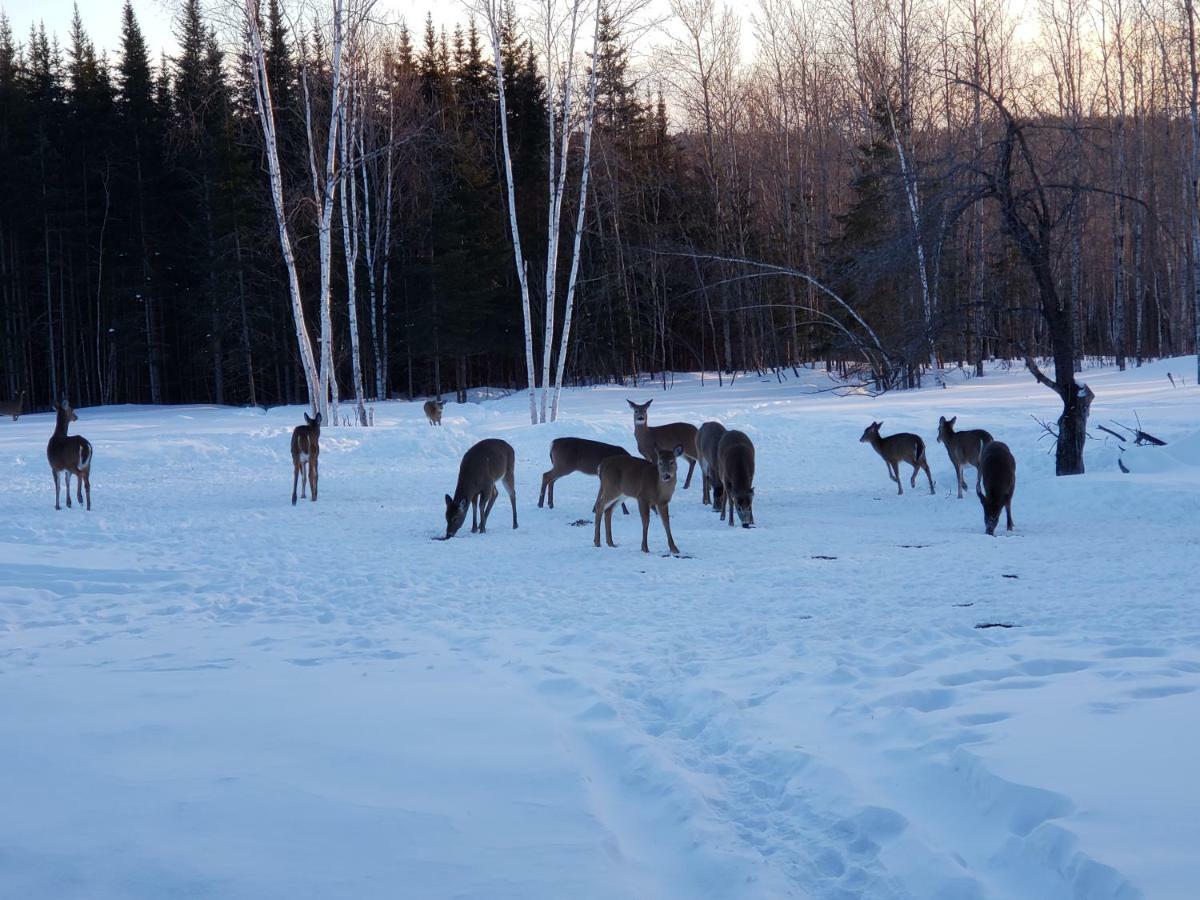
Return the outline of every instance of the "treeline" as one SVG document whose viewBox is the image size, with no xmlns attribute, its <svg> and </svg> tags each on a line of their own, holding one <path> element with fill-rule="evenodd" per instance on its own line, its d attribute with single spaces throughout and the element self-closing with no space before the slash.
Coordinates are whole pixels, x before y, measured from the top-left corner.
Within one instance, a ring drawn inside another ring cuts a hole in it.
<svg viewBox="0 0 1200 900">
<path fill-rule="evenodd" d="M 674 0 L 672 30 L 635 64 L 629 16 L 602 10 L 594 53 L 575 52 L 595 81 L 594 106 L 585 101 L 589 78 L 568 79 L 509 5 L 498 24 L 513 185 L 529 290 L 533 356 L 546 358 L 546 295 L 563 321 L 584 155 L 580 117 L 594 109 L 587 198 L 566 364 L 567 382 L 618 379 L 672 370 L 781 371 L 802 363 L 860 364 L 865 378 L 890 386 L 917 383 L 929 366 L 1048 352 L 1052 343 L 1037 281 L 996 202 L 1005 183 L 1013 203 L 1048 206 L 1044 239 L 1078 359 L 1093 354 L 1136 359 L 1193 351 L 1200 272 L 1195 57 L 1192 8 L 1044 1 L 1036 56 L 1016 41 L 1002 0 L 959 6 L 872 3 L 822 9 L 764 0 L 753 17 L 759 58 L 743 62 L 737 17 L 709 0 Z M 283 403 L 307 398 L 245 27 L 209 21 L 197 0 L 185 0 L 176 25 L 176 53 L 152 59 L 128 2 L 115 58 L 98 55 L 78 14 L 63 45 L 37 25 L 22 39 L 0 18 L 0 390 L 42 408 L 65 393 L 78 405 L 133 402 Z M 508 201 L 496 71 L 483 22 L 447 30 L 362 23 L 346 46 L 341 141 L 326 185 L 323 128 L 337 93 L 328 27 L 291 17 L 275 0 L 258 9 L 277 136 L 280 177 L 301 293 L 320 297 L 327 284 L 333 390 L 372 397 L 464 391 L 470 384 L 527 387 L 526 338 Z M 556 142 L 565 109 L 568 141 L 557 268 L 546 265 Z M 1025 169 L 1003 181 L 1004 113 L 1019 121 Z M 324 307 L 310 304 L 304 325 L 317 334 Z"/>
</svg>

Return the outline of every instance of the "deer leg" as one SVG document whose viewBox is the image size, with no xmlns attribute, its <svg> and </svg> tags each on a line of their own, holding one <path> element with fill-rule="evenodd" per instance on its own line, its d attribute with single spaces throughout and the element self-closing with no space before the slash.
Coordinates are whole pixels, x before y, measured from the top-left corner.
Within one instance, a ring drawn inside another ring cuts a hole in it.
<svg viewBox="0 0 1200 900">
<path fill-rule="evenodd" d="M 704 470 L 702 465 L 702 503 L 705 505 L 709 505 L 711 501 L 710 498 L 710 480 L 707 473 Z"/>
<path fill-rule="evenodd" d="M 486 504 L 482 509 L 481 512 L 479 532 L 485 534 L 486 524 L 499 492 L 493 483 Z"/>
<path fill-rule="evenodd" d="M 650 518 L 650 505 L 648 501 L 639 498 L 638 503 L 642 522 L 643 532 L 642 543 L 641 548 L 643 553 L 649 553 L 648 546 L 648 533 Z"/>
<path fill-rule="evenodd" d="M 301 499 L 307 498 L 308 482 L 308 463 L 302 461 L 299 465 L 301 494 L 300 495 Z"/>
<path fill-rule="evenodd" d="M 471 497 L 472 517 L 472 524 L 471 533 L 477 533 L 479 529 L 477 522 L 476 514 L 479 498 L 482 494 L 476 493 Z"/>
<path fill-rule="evenodd" d="M 667 538 L 669 548 L 671 553 L 678 556 L 680 552 L 674 541 L 670 526 L 668 507 L 668 503 L 663 502 L 658 505 L 658 510 Z M 732 525 L 732 514 L 730 518 Z"/>
<path fill-rule="evenodd" d="M 64 483 L 66 504 L 68 508 L 72 507 L 71 491 L 70 482 L 71 473 L 69 469 L 64 470 Z"/>
<path fill-rule="evenodd" d="M 517 514 L 515 500 L 515 480 L 514 473 L 510 471 L 505 476 L 503 483 L 510 500 L 510 505 L 512 509 L 514 530 L 518 528 Z M 551 485 L 551 508 L 553 508 L 553 482 Z"/>
<path fill-rule="evenodd" d="M 297 486 L 300 475 L 300 467 L 298 463 L 294 463 L 293 484 L 293 491 L 291 499 L 292 506 L 296 505 L 297 499 Z"/>
<path fill-rule="evenodd" d="M 922 458 L 921 465 L 926 475 L 930 490 L 931 495 L 935 494 L 935 488 L 930 469 L 926 459 Z M 915 472 L 914 474 L 914 480 L 915 478 Z M 915 487 L 915 481 L 914 483 L 914 489 Z"/>
<path fill-rule="evenodd" d="M 311 456 L 308 464 L 309 468 L 310 498 L 312 502 L 316 502 L 318 495 L 319 472 L 317 455 Z"/>
<path fill-rule="evenodd" d="M 52 468 L 52 474 L 55 484 L 56 499 L 55 500 L 55 510 L 61 510 L 60 501 L 60 482 L 58 472 Z"/>
<path fill-rule="evenodd" d="M 1011 514 L 1011 498 L 1005 505 L 1007 530 L 1011 531 L 1015 528 Z"/>
<path fill-rule="evenodd" d="M 602 483 L 594 505 L 595 522 L 594 535 L 594 547 L 601 547 L 600 540 L 601 517 L 604 511 L 602 503 L 603 499 L 603 485 Z"/>
<path fill-rule="evenodd" d="M 77 502 L 82 506 L 84 502 L 83 491 L 83 470 L 77 470 L 76 474 L 77 496 Z"/>
<path fill-rule="evenodd" d="M 686 457 L 689 462 L 689 467 L 685 482 L 683 486 L 685 490 L 689 488 L 692 479 L 693 471 L 696 465 L 696 459 L 692 457 Z"/>
<path fill-rule="evenodd" d="M 726 509 L 729 493 L 727 485 L 722 484 L 720 503 L 720 521 L 726 521 Z M 732 510 L 730 510 L 730 518 L 732 518 Z"/>
<path fill-rule="evenodd" d="M 90 512 L 91 506 L 90 477 L 90 467 L 82 472 L 83 484 L 85 485 L 87 498 L 86 505 L 86 509 Z"/>
<path fill-rule="evenodd" d="M 539 496 L 538 507 L 542 509 L 549 489 L 550 508 L 553 509 L 553 494 L 552 490 L 554 471 L 553 469 L 543 473 L 541 489 Z"/>
<path fill-rule="evenodd" d="M 612 523 L 613 511 L 616 504 L 614 502 L 605 509 L 605 519 L 606 541 L 609 547 L 616 547 L 612 533 Z"/>
</svg>

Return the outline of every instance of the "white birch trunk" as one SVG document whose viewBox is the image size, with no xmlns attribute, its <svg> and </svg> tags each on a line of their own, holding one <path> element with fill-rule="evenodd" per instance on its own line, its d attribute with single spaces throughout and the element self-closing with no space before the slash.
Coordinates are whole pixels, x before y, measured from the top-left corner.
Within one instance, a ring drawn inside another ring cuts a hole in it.
<svg viewBox="0 0 1200 900">
<path fill-rule="evenodd" d="M 294 323 L 299 352 L 307 384 L 309 403 L 314 411 L 319 411 L 322 394 L 320 379 L 306 322 L 295 259 L 287 224 L 273 106 L 262 38 L 259 28 L 259 0 L 245 0 L 245 10 L 253 58 L 251 69 L 257 116 L 263 133 L 273 205 L 288 282 Z"/>
<path fill-rule="evenodd" d="M 359 424 L 364 425 L 362 402 L 364 398 L 357 307 L 357 264 L 359 255 L 357 184 L 354 174 L 354 162 L 351 151 L 352 142 L 348 139 L 348 131 L 357 134 L 358 122 L 358 94 L 353 94 L 348 103 L 342 103 L 340 111 L 340 138 L 341 172 L 344 179 L 340 192 L 340 205 L 343 241 L 343 251 L 346 269 L 347 287 L 347 307 L 351 345 L 352 374 L 356 412 Z M 352 83 L 347 91 L 354 91 Z"/>
<path fill-rule="evenodd" d="M 581 241 L 585 223 L 587 198 L 590 176 L 591 149 L 594 128 L 596 87 L 598 79 L 596 63 L 600 28 L 601 10 L 597 9 L 595 19 L 592 52 L 592 70 L 589 77 L 588 104 L 584 127 L 584 150 L 580 186 L 580 194 L 577 215 L 571 266 L 568 281 L 563 323 L 554 382 L 554 392 L 549 421 L 556 421 L 559 407 L 566 361 L 568 352 L 574 300 L 581 254 Z"/>
<path fill-rule="evenodd" d="M 489 37 L 492 44 L 500 110 L 500 122 L 508 206 L 514 253 L 514 261 L 517 271 L 521 293 L 525 342 L 525 350 L 529 397 L 531 424 L 537 424 L 536 379 L 532 338 L 530 299 L 527 273 L 520 239 L 508 127 L 506 92 L 504 78 L 500 32 L 500 11 L 495 0 L 487 0 L 484 8 L 489 30 Z"/>
</svg>

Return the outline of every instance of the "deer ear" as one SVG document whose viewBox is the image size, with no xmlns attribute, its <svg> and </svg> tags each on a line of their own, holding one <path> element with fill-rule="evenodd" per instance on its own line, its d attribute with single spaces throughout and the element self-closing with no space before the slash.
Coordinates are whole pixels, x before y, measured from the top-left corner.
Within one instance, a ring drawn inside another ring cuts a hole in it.
<svg viewBox="0 0 1200 900">
<path fill-rule="evenodd" d="M 448 508 L 454 506 L 454 500 L 449 494 L 445 494 L 445 503 Z"/>
<path fill-rule="evenodd" d="M 314 424 L 314 420 L 306 413 L 304 413 L 304 417 L 306 424 L 310 425 Z"/>
<path fill-rule="evenodd" d="M 648 408 L 652 403 L 653 399 L 646 401 L 645 405 L 644 403 L 644 408 Z"/>
<path fill-rule="evenodd" d="M 947 424 L 952 425 L 952 426 L 956 423 L 957 417 L 958 416 L 955 416 L 948 420 L 947 419 Z"/>
<path fill-rule="evenodd" d="M 322 414 L 319 411 L 314 421 L 318 425 L 322 424 L 323 418 Z"/>
<path fill-rule="evenodd" d="M 636 410 L 639 407 L 631 400 L 627 399 L 627 402 L 630 407 Z"/>
<path fill-rule="evenodd" d="M 939 419 L 939 426 L 945 424 L 946 424 L 947 420 L 944 416 L 940 416 Z"/>
</svg>

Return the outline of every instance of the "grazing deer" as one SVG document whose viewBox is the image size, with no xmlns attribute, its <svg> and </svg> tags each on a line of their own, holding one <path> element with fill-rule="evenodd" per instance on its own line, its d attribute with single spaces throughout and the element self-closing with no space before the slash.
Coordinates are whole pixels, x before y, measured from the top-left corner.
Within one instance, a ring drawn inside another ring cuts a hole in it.
<svg viewBox="0 0 1200 900">
<path fill-rule="evenodd" d="M 300 496 L 304 499 L 306 486 L 310 486 L 311 501 L 316 502 L 318 493 L 318 472 L 319 440 L 322 421 L 322 416 L 319 411 L 315 419 L 304 413 L 306 424 L 295 427 L 292 433 L 291 444 L 291 453 L 294 467 L 293 490 L 291 501 L 294 506 L 297 501 L 297 480 L 300 484 Z"/>
<path fill-rule="evenodd" d="M 699 452 L 697 447 L 698 429 L 691 424 L 679 422 L 653 427 L 648 426 L 648 409 L 653 401 L 650 400 L 641 405 L 627 399 L 628 404 L 633 410 L 635 439 L 639 452 L 646 461 L 656 463 L 657 451 L 673 449 L 678 446 L 682 448 L 682 455 L 689 459 L 689 468 L 683 487 L 689 488 L 694 468 L 699 458 Z"/>
<path fill-rule="evenodd" d="M 514 480 L 515 454 L 511 445 L 501 439 L 484 439 L 472 446 L 463 456 L 454 496 L 445 495 L 446 539 L 453 537 L 464 523 L 468 505 L 472 515 L 472 533 L 485 533 L 487 520 L 498 495 L 496 483 L 502 480 L 509 497 L 513 516 L 512 526 L 515 530 L 518 526 L 515 504 L 515 484 Z"/>
<path fill-rule="evenodd" d="M 962 500 L 963 490 L 968 487 L 962 474 L 963 466 L 970 465 L 976 468 L 977 476 L 976 486 L 978 490 L 980 478 L 979 462 L 980 454 L 984 446 L 993 440 L 992 435 L 985 430 L 979 429 L 954 432 L 954 425 L 958 416 L 947 419 L 943 416 L 939 420 L 937 441 L 944 444 L 955 472 L 958 489 L 958 498 Z"/>
<path fill-rule="evenodd" d="M 994 536 L 1001 509 L 1005 509 L 1008 531 L 1012 531 L 1014 526 L 1011 514 L 1011 504 L 1016 482 L 1016 462 L 1007 445 L 1002 442 L 992 441 L 984 446 L 979 459 L 979 471 L 982 490 L 977 482 L 976 491 L 983 508 L 986 533 Z"/>
<path fill-rule="evenodd" d="M 713 420 L 702 424 L 698 432 L 697 445 L 699 453 L 699 463 L 702 471 L 703 493 L 702 500 L 705 505 L 711 504 L 714 512 L 721 506 L 723 486 L 719 479 L 718 448 L 722 438 L 727 432 L 723 425 Z"/>
<path fill-rule="evenodd" d="M 22 390 L 17 399 L 0 403 L 0 416 L 11 415 L 14 422 L 18 420 L 23 411 L 23 400 L 26 392 Z"/>
<path fill-rule="evenodd" d="M 656 449 L 654 463 L 630 456 L 613 456 L 602 461 L 599 468 L 600 488 L 594 508 L 595 518 L 594 545 L 600 548 L 600 522 L 603 515 L 608 546 L 614 547 L 611 524 L 613 507 L 619 502 L 628 499 L 637 501 L 642 523 L 642 552 L 648 553 L 648 532 L 651 508 L 657 510 L 667 536 L 669 551 L 677 556 L 680 552 L 673 539 L 670 525 L 668 507 L 677 483 L 677 457 L 684 453 L 682 444 L 670 449 Z"/>
<path fill-rule="evenodd" d="M 554 485 L 557 480 L 575 472 L 596 476 L 601 462 L 611 456 L 631 456 L 625 448 L 615 445 L 581 438 L 566 437 L 553 440 L 550 449 L 550 459 L 553 467 L 543 474 L 538 506 L 542 508 L 548 496 L 549 508 L 554 509 Z M 628 510 L 622 502 L 623 513 L 628 514 Z"/>
<path fill-rule="evenodd" d="M 735 509 L 744 529 L 754 525 L 752 506 L 754 493 L 753 482 L 755 466 L 755 451 L 751 439 L 742 431 L 730 430 L 721 438 L 718 451 L 718 470 L 722 486 L 721 517 L 724 522 L 728 504 L 728 526 L 733 527 Z"/>
<path fill-rule="evenodd" d="M 935 493 L 934 485 L 927 461 L 924 441 L 920 436 L 909 433 L 899 433 L 886 437 L 880 435 L 881 422 L 874 422 L 864 430 L 860 439 L 861 443 L 870 443 L 886 463 L 889 476 L 898 486 L 898 494 L 902 495 L 903 491 L 899 475 L 899 463 L 906 462 L 914 466 L 910 486 L 914 488 L 919 471 L 923 469 L 928 479 L 931 494 Z"/>
<path fill-rule="evenodd" d="M 424 411 L 430 426 L 441 426 L 442 412 L 446 401 L 436 400 L 426 400 L 423 406 Z"/>
<path fill-rule="evenodd" d="M 91 444 L 81 436 L 67 435 L 69 424 L 79 419 L 65 399 L 56 406 L 56 425 L 55 430 L 47 445 L 47 457 L 55 483 L 56 496 L 55 509 L 61 510 L 59 473 L 63 471 L 67 508 L 72 507 L 70 478 L 73 473 L 77 478 L 77 497 L 80 504 L 84 503 L 84 489 L 87 495 L 86 509 L 91 510 L 90 469 L 93 453 Z"/>
</svg>

